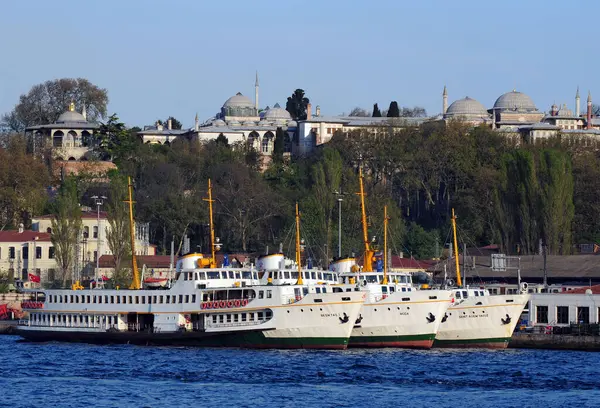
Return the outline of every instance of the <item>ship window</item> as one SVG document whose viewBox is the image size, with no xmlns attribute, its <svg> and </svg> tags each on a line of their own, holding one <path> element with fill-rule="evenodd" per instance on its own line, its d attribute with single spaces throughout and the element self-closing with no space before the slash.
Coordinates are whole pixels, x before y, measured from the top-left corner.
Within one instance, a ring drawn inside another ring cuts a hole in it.
<svg viewBox="0 0 600 408">
<path fill-rule="evenodd" d="M 406 288 L 404 287 L 402 287 L 402 292 L 406 292 Z"/>
<path fill-rule="evenodd" d="M 260 290 L 259 292 L 258 299 L 263 299 L 264 297 L 264 291 Z"/>
<path fill-rule="evenodd" d="M 107 304 L 109 303 L 109 297 L 110 296 L 106 295 L 104 297 L 104 303 Z"/>
<path fill-rule="evenodd" d="M 113 304 L 114 304 L 114 296 L 110 296 L 110 303 Z"/>
<path fill-rule="evenodd" d="M 226 321 L 227 323 L 231 323 L 231 314 L 227 314 L 226 317 Z"/>
<path fill-rule="evenodd" d="M 240 315 L 236 314 L 234 315 L 233 316 L 234 320 L 232 321 L 237 322 L 239 321 L 239 316 Z"/>
<path fill-rule="evenodd" d="M 478 291 L 474 291 L 475 296 L 478 297 L 479 296 L 479 292 Z"/>
<path fill-rule="evenodd" d="M 139 304 L 139 296 L 135 296 L 135 304 Z"/>
<path fill-rule="evenodd" d="M 241 279 L 241 275 L 240 271 L 235 271 L 235 278 L 237 279 Z"/>
<path fill-rule="evenodd" d="M 97 296 L 93 296 L 92 299 L 93 303 L 96 304 L 97 302 Z"/>
<path fill-rule="evenodd" d="M 322 288 L 322 293 L 327 293 L 327 288 L 323 287 L 325 288 Z"/>
<path fill-rule="evenodd" d="M 324 273 L 320 272 L 318 274 L 318 279 L 322 280 L 323 278 L 323 274 Z"/>
<path fill-rule="evenodd" d="M 112 317 L 110 316 L 108 316 L 107 321 L 107 322 L 110 326 L 112 323 Z"/>
<path fill-rule="evenodd" d="M 464 299 L 468 298 L 468 291 L 462 291 L 463 298 L 466 298 Z"/>
<path fill-rule="evenodd" d="M 167 295 L 165 301 L 166 299 L 166 303 L 169 304 L 170 302 L 170 297 L 171 296 Z"/>
<path fill-rule="evenodd" d="M 310 277 L 310 276 L 309 272 L 303 272 L 303 278 L 305 279 L 309 279 Z"/>
<path fill-rule="evenodd" d="M 351 292 L 352 290 L 352 288 L 346 288 L 346 292 Z"/>
<path fill-rule="evenodd" d="M 183 295 L 179 295 L 179 302 L 180 304 L 183 303 Z"/>
<path fill-rule="evenodd" d="M 199 272 L 199 274 L 198 275 L 200 280 L 206 280 L 206 273 L 204 272 Z"/>
<path fill-rule="evenodd" d="M 289 271 L 285 271 L 284 274 L 284 279 L 288 279 L 290 278 L 290 274 Z"/>
<path fill-rule="evenodd" d="M 317 303 L 322 303 L 322 299 L 314 299 L 314 302 Z"/>
<path fill-rule="evenodd" d="M 267 310 L 265 313 L 266 319 L 271 319 L 272 317 L 272 312 L 271 310 Z"/>
<path fill-rule="evenodd" d="M 229 272 L 225 272 L 223 273 L 228 273 L 229 280 L 230 279 L 234 279 L 235 277 L 234 271 L 227 271 Z"/>
<path fill-rule="evenodd" d="M 386 293 L 387 295 L 388 288 L 385 286 L 383 286 L 381 287 L 382 293 Z"/>
<path fill-rule="evenodd" d="M 224 323 L 224 315 L 222 314 L 220 315 L 219 316 L 219 323 Z"/>
<path fill-rule="evenodd" d="M 146 298 L 145 296 L 141 296 L 141 302 L 142 304 L 146 304 Z"/>
<path fill-rule="evenodd" d="M 581 324 L 589 324 L 590 322 L 590 318 L 589 307 L 577 307 L 577 322 Z"/>
<path fill-rule="evenodd" d="M 133 304 L 133 296 L 129 296 L 129 301 L 128 302 L 129 304 Z"/>
<path fill-rule="evenodd" d="M 215 325 L 217 322 L 217 317 L 218 316 L 214 315 L 212 317 L 212 321 Z"/>
<path fill-rule="evenodd" d="M 156 296 L 153 296 L 152 302 L 153 304 L 157 304 L 158 298 L 157 300 L 158 296 L 154 295 Z"/>
<path fill-rule="evenodd" d="M 257 320 L 263 320 L 263 312 L 257 312 Z"/>
<path fill-rule="evenodd" d="M 291 278 L 294 279 L 298 279 L 298 273 L 297 271 L 295 272 L 291 272 Z"/>
<path fill-rule="evenodd" d="M 257 272 L 253 272 L 253 279 L 258 280 L 258 274 Z"/>
<path fill-rule="evenodd" d="M 209 271 L 208 273 L 207 271 L 208 279 L 219 279 L 219 272 L 215 271 Z"/>
<path fill-rule="evenodd" d="M 98 303 L 101 304 L 103 303 L 103 298 L 102 296 L 98 296 Z"/>
<path fill-rule="evenodd" d="M 220 273 L 221 279 L 227 279 L 227 273 L 226 271 L 223 271 Z"/>
<path fill-rule="evenodd" d="M 189 303 L 189 295 L 185 295 L 185 303 Z"/>
<path fill-rule="evenodd" d="M 536 308 L 537 323 L 548 323 L 548 306 L 539 306 L 539 304 Z"/>
<path fill-rule="evenodd" d="M 246 313 L 242 313 L 241 316 L 241 320 L 242 322 L 246 322 L 247 320 L 247 315 Z"/>
<path fill-rule="evenodd" d="M 252 273 L 249 271 L 242 271 L 242 278 L 245 279 L 252 279 Z"/>
<path fill-rule="evenodd" d="M 403 296 L 402 301 L 410 301 L 410 298 L 408 297 L 404 297 Z"/>
<path fill-rule="evenodd" d="M 569 322 L 569 310 L 568 306 L 557 306 L 556 310 L 557 316 L 557 323 L 560 324 L 568 324 Z"/>
<path fill-rule="evenodd" d="M 269 298 L 267 299 L 272 298 L 272 290 L 267 290 L 266 292 L 267 296 L 265 297 Z"/>
<path fill-rule="evenodd" d="M 461 293 L 460 291 L 456 291 L 455 296 L 457 299 L 461 299 Z"/>
<path fill-rule="evenodd" d="M 437 296 L 429 296 L 429 298 L 430 300 L 437 299 Z"/>
<path fill-rule="evenodd" d="M 172 295 L 171 303 L 175 304 L 176 302 L 176 295 Z"/>
<path fill-rule="evenodd" d="M 159 298 L 159 303 L 162 304 L 163 304 L 164 300 L 164 296 L 160 295 Z"/>
<path fill-rule="evenodd" d="M 390 289 L 390 293 L 396 292 L 395 291 L 395 287 L 391 286 L 393 287 L 388 288 Z"/>
<path fill-rule="evenodd" d="M 317 287 L 316 289 L 315 287 L 316 293 L 321 293 L 321 289 Z"/>
<path fill-rule="evenodd" d="M 192 303 L 195 303 L 196 301 L 196 294 L 193 294 L 191 299 Z"/>
<path fill-rule="evenodd" d="M 248 321 L 254 321 L 254 313 L 248 313 Z"/>
</svg>

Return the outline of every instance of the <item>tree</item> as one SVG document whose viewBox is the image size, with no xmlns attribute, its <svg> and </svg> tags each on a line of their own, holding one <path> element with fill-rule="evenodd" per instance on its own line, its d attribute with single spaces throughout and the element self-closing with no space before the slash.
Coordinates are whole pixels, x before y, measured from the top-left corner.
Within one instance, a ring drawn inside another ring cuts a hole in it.
<svg viewBox="0 0 600 408">
<path fill-rule="evenodd" d="M 387 114 L 387 117 L 400 117 L 400 111 L 398 105 L 399 104 L 395 101 L 392 101 L 389 106 Z"/>
<path fill-rule="evenodd" d="M 102 89 L 83 78 L 63 78 L 49 81 L 33 86 L 27 94 L 21 95 L 14 109 L 3 116 L 0 127 L 8 131 L 22 132 L 26 127 L 43 124 L 54 123 L 63 112 L 67 110 L 69 104 L 73 102 L 77 111 L 81 112 L 85 105 L 88 120 L 93 121 L 106 116 L 106 110 L 108 102 L 108 94 L 106 89 Z"/>
<path fill-rule="evenodd" d="M 104 159 L 109 159 L 118 163 L 128 160 L 134 153 L 139 142 L 136 136 L 128 130 L 124 123 L 120 122 L 117 114 L 113 114 L 109 117 L 107 122 L 101 124 L 94 136 L 97 138 L 96 149 L 99 156 Z"/>
<path fill-rule="evenodd" d="M 286 109 L 294 120 L 306 120 L 307 116 L 307 110 L 309 102 L 309 99 L 305 97 L 305 92 L 301 89 L 296 89 L 292 95 L 292 96 L 287 98 Z"/>
<path fill-rule="evenodd" d="M 166 120 L 162 121 L 160 120 L 156 121 L 161 125 L 166 126 L 164 127 L 168 126 L 168 123 L 170 119 L 171 121 L 171 128 L 174 130 L 178 130 L 182 129 L 182 123 L 172 116 L 169 116 Z"/>
<path fill-rule="evenodd" d="M 221 133 L 216 139 L 216 143 L 225 147 L 229 147 L 228 138 Z"/>
<path fill-rule="evenodd" d="M 121 271 L 122 267 L 122 262 L 125 257 L 131 256 L 131 248 L 130 231 L 128 209 L 124 200 L 127 196 L 128 192 L 127 182 L 125 178 L 119 174 L 113 173 L 110 178 L 111 179 L 110 190 L 107 205 L 107 216 L 109 227 L 106 228 L 106 237 L 108 246 L 112 253 L 114 258 L 114 269 L 115 273 Z"/>
<path fill-rule="evenodd" d="M 426 111 L 423 107 L 419 107 L 417 106 L 412 108 L 404 107 L 400 110 L 400 117 L 426 117 L 427 115 Z"/>
<path fill-rule="evenodd" d="M 410 255 L 418 259 L 430 259 L 438 255 L 435 253 L 436 249 L 436 245 L 439 245 L 439 239 L 438 232 L 434 230 L 432 231 L 427 231 L 422 227 L 414 222 L 411 222 L 408 228 L 405 240 L 405 246 L 410 251 Z"/>
<path fill-rule="evenodd" d="M 382 114 L 379 108 L 377 103 L 375 103 L 373 107 L 373 110 L 372 117 L 382 117 Z"/>
<path fill-rule="evenodd" d="M 353 108 L 349 115 L 349 116 L 360 117 L 367 117 L 371 116 L 369 111 L 368 113 L 368 111 L 364 109 L 359 107 L 354 107 L 356 108 Z"/>
<path fill-rule="evenodd" d="M 27 153 L 27 143 L 24 136 L 18 135 L 10 135 L 7 140 L 7 144 L 5 148 L 0 147 L 0 231 L 7 227 L 15 228 L 22 222 L 26 227 L 30 226 L 32 217 L 40 213 L 43 209 L 48 197 L 46 189 L 50 182 L 50 175 L 47 168 L 41 160 Z"/>
<path fill-rule="evenodd" d="M 51 237 L 51 241 L 55 249 L 55 256 L 57 264 L 59 268 L 62 281 L 62 286 L 66 288 L 66 283 L 69 275 L 74 276 L 74 268 L 76 253 L 76 249 L 81 232 L 81 210 L 79 204 L 79 198 L 75 182 L 71 178 L 67 178 L 63 184 L 52 206 L 53 210 L 53 218 L 51 222 L 52 233 Z"/>
</svg>

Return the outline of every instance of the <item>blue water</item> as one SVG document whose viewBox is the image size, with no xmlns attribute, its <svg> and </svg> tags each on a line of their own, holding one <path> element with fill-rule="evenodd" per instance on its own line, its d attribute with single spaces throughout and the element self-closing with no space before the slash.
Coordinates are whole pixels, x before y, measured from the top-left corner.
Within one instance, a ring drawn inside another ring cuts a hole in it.
<svg viewBox="0 0 600 408">
<path fill-rule="evenodd" d="M 500 350 L 445 350 L 411 351 L 395 349 L 331 351 L 295 351 L 142 347 L 134 346 L 100 346 L 56 343 L 40 344 L 25 343 L 13 336 L 0 336 L 0 406 L 15 407 L 219 407 L 366 407 L 517 407 L 600 407 L 600 353 L 561 351 Z"/>
</svg>

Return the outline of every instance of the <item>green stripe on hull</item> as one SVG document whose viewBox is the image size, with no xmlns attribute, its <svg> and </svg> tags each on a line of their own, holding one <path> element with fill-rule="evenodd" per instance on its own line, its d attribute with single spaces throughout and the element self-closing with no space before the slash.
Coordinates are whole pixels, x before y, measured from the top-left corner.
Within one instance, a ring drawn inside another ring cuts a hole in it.
<svg viewBox="0 0 600 408">
<path fill-rule="evenodd" d="M 434 343 L 434 347 L 450 347 L 454 345 L 484 344 L 499 343 L 508 343 L 510 340 L 510 338 L 482 338 L 478 339 L 465 339 L 449 340 L 445 340 L 435 339 Z"/>
<path fill-rule="evenodd" d="M 429 341 L 434 340 L 435 336 L 434 332 L 429 334 L 413 335 L 403 335 L 381 336 L 350 336 L 349 346 L 359 343 L 384 343 L 401 342 L 424 341 Z"/>
</svg>

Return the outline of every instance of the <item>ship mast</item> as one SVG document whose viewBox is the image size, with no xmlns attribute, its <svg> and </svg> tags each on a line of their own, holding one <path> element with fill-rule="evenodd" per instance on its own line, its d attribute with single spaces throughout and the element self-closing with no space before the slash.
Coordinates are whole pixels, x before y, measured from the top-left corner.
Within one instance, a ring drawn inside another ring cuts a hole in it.
<svg viewBox="0 0 600 408">
<path fill-rule="evenodd" d="M 360 192 L 356 194 L 360 195 L 361 202 L 362 222 L 363 234 L 364 248 L 365 248 L 364 252 L 363 271 L 366 272 L 373 272 L 372 260 L 374 253 L 370 246 L 368 235 L 367 218 L 366 214 L 365 199 L 365 195 L 364 191 L 362 167 L 359 167 L 359 174 Z"/>
<path fill-rule="evenodd" d="M 301 266 L 301 254 L 300 249 L 301 251 L 300 240 L 300 217 L 298 203 L 296 203 L 295 211 L 296 225 L 296 260 L 298 271 L 298 279 L 296 283 L 298 285 L 303 285 L 302 271 Z"/>
<path fill-rule="evenodd" d="M 454 210 L 454 208 L 452 208 L 452 219 L 451 217 L 453 232 L 454 254 L 456 265 L 456 275 L 457 283 L 458 287 L 462 287 L 462 283 L 460 269 L 458 251 L 457 239 L 456 224 L 456 218 Z"/>
<path fill-rule="evenodd" d="M 213 219 L 213 207 L 212 205 L 214 201 L 212 198 L 212 186 L 210 178 L 208 181 L 208 198 L 203 200 L 209 202 L 209 217 L 210 237 L 211 255 L 210 264 L 209 268 L 216 268 L 216 260 L 215 249 L 216 249 L 214 228 Z"/>
<path fill-rule="evenodd" d="M 133 185 L 131 181 L 131 177 L 128 177 L 128 200 L 124 202 L 129 203 L 129 210 L 130 232 L 131 245 L 132 261 L 132 267 L 133 279 L 129 289 L 140 289 L 140 278 L 137 263 L 135 248 L 135 232 L 133 212 Z"/>
<path fill-rule="evenodd" d="M 388 271 L 388 264 L 387 241 L 387 235 L 388 223 L 389 219 L 387 215 L 387 206 L 388 205 L 384 206 L 384 249 L 383 247 L 384 252 L 383 256 L 384 258 L 383 279 L 382 283 L 384 284 L 388 284 L 387 269 Z"/>
</svg>

